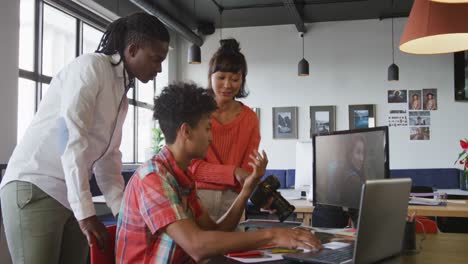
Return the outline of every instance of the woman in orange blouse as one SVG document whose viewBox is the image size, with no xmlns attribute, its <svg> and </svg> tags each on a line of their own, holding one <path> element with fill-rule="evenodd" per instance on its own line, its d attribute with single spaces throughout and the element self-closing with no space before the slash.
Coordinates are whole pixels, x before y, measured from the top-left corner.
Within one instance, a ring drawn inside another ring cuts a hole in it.
<svg viewBox="0 0 468 264">
<path fill-rule="evenodd" d="M 240 52 L 239 43 L 234 39 L 221 40 L 221 46 L 212 57 L 209 64 L 208 89 L 217 102 L 218 108 L 211 116 L 211 128 L 213 139 L 204 160 L 193 160 L 190 170 L 195 178 L 200 199 L 212 218 L 216 221 L 227 211 L 235 199 L 243 184 L 245 178 L 250 174 L 251 168 L 248 164 L 251 160 L 249 156 L 257 151 L 260 141 L 259 122 L 255 113 L 248 107 L 235 99 L 244 98 L 248 95 L 245 89 L 245 81 L 247 73 L 247 65 L 244 55 Z"/>
</svg>

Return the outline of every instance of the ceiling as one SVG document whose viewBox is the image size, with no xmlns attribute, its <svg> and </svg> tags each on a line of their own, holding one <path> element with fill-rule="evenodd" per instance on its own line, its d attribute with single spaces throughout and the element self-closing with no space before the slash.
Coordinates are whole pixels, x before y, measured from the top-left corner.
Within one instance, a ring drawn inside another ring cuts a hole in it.
<svg viewBox="0 0 468 264">
<path fill-rule="evenodd" d="M 155 7 L 163 11 L 176 20 L 192 29 L 194 29 L 203 22 L 213 23 L 216 28 L 220 28 L 220 22 L 219 7 L 223 7 L 222 18 L 222 28 L 243 27 L 292 24 L 299 28 L 301 23 L 306 23 L 330 21 L 356 20 L 367 19 L 379 19 L 393 17 L 408 17 L 414 0 L 145 0 L 150 3 Z"/>
</svg>

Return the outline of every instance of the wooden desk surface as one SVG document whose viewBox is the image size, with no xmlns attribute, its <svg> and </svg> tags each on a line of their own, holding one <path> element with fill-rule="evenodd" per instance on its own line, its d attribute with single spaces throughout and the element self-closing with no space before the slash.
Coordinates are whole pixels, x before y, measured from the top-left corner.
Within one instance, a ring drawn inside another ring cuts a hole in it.
<svg viewBox="0 0 468 264">
<path fill-rule="evenodd" d="M 420 216 L 434 216 L 457 217 L 468 217 L 468 200 L 448 200 L 447 206 L 418 206 L 412 205 L 408 206 L 408 213 L 414 212 Z M 313 212 L 313 207 L 312 203 L 306 200 L 302 199 L 303 200 L 290 200 L 289 202 L 296 207 L 295 213 L 301 213 L 305 214 Z"/>
<path fill-rule="evenodd" d="M 454 264 L 461 263 L 468 263 L 468 252 L 467 248 L 468 242 L 468 234 L 444 233 L 440 233 L 438 234 L 430 234 L 426 235 L 426 240 L 422 241 L 422 248 L 419 254 L 411 256 L 401 256 L 401 263 L 406 263 L 410 264 L 415 263 L 433 264 L 440 263 Z M 419 246 L 421 235 L 417 236 Z"/>
<path fill-rule="evenodd" d="M 442 263 L 451 264 L 467 263 L 468 257 L 468 252 L 467 248 L 468 242 L 468 234 L 460 234 L 441 233 L 437 234 L 432 234 L 426 235 L 426 239 L 424 241 L 420 242 L 422 235 L 417 235 L 418 247 L 422 243 L 421 251 L 417 254 L 409 256 L 403 256 L 390 259 L 383 262 L 385 264 L 422 264 L 420 263 L 429 264 L 438 264 Z M 208 263 L 224 264 L 241 263 L 223 256 L 219 256 L 210 260 Z M 265 263 L 278 263 L 276 264 L 294 263 L 286 260 L 274 262 L 262 262 Z"/>
<path fill-rule="evenodd" d="M 468 200 L 448 200 L 447 206 L 418 206 L 412 205 L 408 207 L 408 213 L 413 213 L 414 211 L 416 215 L 423 216 L 432 216 L 455 217 L 468 217 Z"/>
<path fill-rule="evenodd" d="M 458 264 L 467 263 L 468 257 L 468 252 L 467 248 L 468 242 L 468 234 L 440 233 L 438 234 L 434 234 L 426 235 L 426 239 L 422 243 L 421 251 L 417 254 L 409 256 L 404 256 L 393 258 L 381 263 L 388 264 L 438 264 L 442 263 L 451 264 Z M 241 263 L 223 256 L 219 256 L 210 260 L 208 263 L 213 264 L 228 264 Z M 419 247 L 421 235 L 417 235 L 418 245 Z M 292 263 L 285 260 L 278 262 L 281 263 Z M 270 262 L 262 262 L 266 264 Z"/>
</svg>

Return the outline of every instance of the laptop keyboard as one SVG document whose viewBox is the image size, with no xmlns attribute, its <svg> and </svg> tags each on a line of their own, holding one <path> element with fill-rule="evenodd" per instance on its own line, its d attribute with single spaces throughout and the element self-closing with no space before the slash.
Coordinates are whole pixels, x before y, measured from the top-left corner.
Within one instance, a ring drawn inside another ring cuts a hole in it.
<svg viewBox="0 0 468 264">
<path fill-rule="evenodd" d="M 352 259 L 354 247 L 350 246 L 348 246 L 343 248 L 334 250 L 324 250 L 318 253 L 311 256 L 312 259 L 320 261 L 323 260 L 324 262 L 331 263 L 339 263 L 346 260 Z"/>
</svg>

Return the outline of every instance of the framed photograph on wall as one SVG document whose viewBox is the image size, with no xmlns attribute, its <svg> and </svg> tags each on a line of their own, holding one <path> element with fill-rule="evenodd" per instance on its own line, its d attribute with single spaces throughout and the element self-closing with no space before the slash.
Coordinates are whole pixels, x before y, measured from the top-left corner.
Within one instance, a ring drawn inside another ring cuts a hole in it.
<svg viewBox="0 0 468 264">
<path fill-rule="evenodd" d="M 455 96 L 455 101 L 468 101 L 468 51 L 463 51 L 454 53 L 454 62 L 455 92 L 454 90 Z"/>
<path fill-rule="evenodd" d="M 311 139 L 314 134 L 324 134 L 329 133 L 335 131 L 335 106 L 310 106 L 310 135 Z"/>
<path fill-rule="evenodd" d="M 375 115 L 375 105 L 371 104 L 368 104 L 364 105 L 349 105 L 348 111 L 349 117 L 349 129 L 366 128 L 376 127 L 375 126 L 376 122 Z"/>
<path fill-rule="evenodd" d="M 260 108 L 256 107 L 252 107 L 251 109 L 256 113 L 257 117 L 259 120 L 260 122 Z"/>
<path fill-rule="evenodd" d="M 298 107 L 273 107 L 273 139 L 298 139 L 298 128 L 297 113 Z"/>
</svg>

